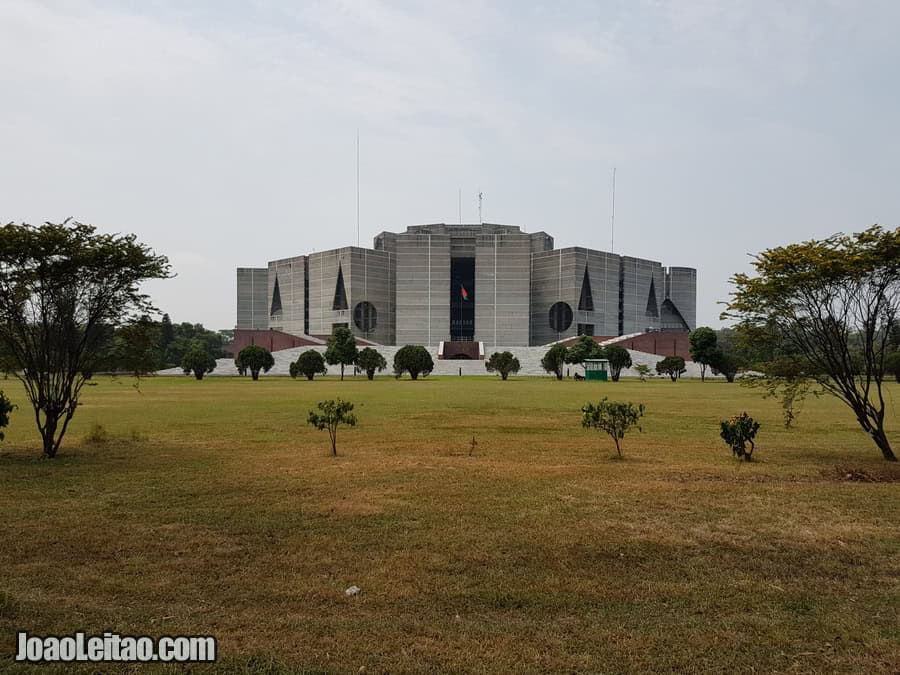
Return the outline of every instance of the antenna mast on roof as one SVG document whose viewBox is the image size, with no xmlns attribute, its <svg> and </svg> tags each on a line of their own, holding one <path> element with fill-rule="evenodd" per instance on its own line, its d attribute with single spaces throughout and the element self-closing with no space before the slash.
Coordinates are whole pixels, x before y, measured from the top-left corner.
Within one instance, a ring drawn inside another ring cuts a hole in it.
<svg viewBox="0 0 900 675">
<path fill-rule="evenodd" d="M 357 216 L 357 247 L 360 248 L 360 171 L 359 167 L 360 159 L 360 142 L 359 129 L 357 129 L 356 160 L 356 168 Z"/>
<path fill-rule="evenodd" d="M 477 198 L 478 198 L 478 208 L 479 224 L 483 224 L 482 212 L 483 192 L 479 191 Z"/>
<path fill-rule="evenodd" d="M 614 234 L 615 212 L 615 187 L 616 173 L 616 169 L 614 166 L 613 170 L 612 183 L 612 197 L 611 220 L 611 247 L 610 252 L 614 254 Z"/>
</svg>

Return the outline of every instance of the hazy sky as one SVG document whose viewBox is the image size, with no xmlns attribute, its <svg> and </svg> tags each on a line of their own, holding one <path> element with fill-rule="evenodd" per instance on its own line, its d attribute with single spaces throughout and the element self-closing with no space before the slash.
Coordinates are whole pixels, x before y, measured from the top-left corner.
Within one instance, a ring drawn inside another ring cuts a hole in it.
<svg viewBox="0 0 900 675">
<path fill-rule="evenodd" d="M 74 216 L 105 231 L 131 232 L 171 259 L 178 278 L 148 285 L 157 305 L 176 321 L 198 321 L 216 329 L 235 325 L 235 266 L 264 266 L 268 260 L 356 242 L 356 133 L 361 135 L 361 239 L 369 247 L 375 233 L 428 222 L 457 222 L 460 187 L 463 221 L 477 222 L 476 192 L 484 191 L 484 220 L 550 232 L 558 246 L 580 245 L 609 250 L 611 173 L 617 167 L 615 251 L 699 269 L 698 322 L 715 325 L 732 273 L 748 268 L 748 253 L 784 243 L 900 221 L 900 2 L 835 0 L 718 0 L 590 2 L 266 2 L 35 2 L 0 1 L 0 221 L 40 222 Z"/>
</svg>

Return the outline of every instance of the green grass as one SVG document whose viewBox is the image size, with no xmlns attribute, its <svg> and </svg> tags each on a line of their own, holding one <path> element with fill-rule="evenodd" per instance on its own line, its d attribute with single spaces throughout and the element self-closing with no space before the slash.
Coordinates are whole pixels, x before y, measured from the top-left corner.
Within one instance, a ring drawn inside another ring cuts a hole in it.
<svg viewBox="0 0 900 675">
<path fill-rule="evenodd" d="M 214 634 L 219 638 L 221 671 L 476 671 L 897 672 L 900 667 L 900 482 L 855 483 L 838 480 L 837 469 L 861 469 L 888 479 L 900 477 L 835 399 L 809 400 L 792 430 L 783 429 L 778 404 L 742 387 L 717 382 L 577 383 L 530 379 L 318 380 L 146 379 L 137 392 L 128 380 L 102 379 L 88 390 L 57 460 L 41 462 L 34 422 L 14 381 L 0 383 L 19 406 L 0 451 L 0 668 L 16 668 L 10 657 L 16 629 L 48 634 L 112 630 L 129 634 Z M 624 461 L 618 461 L 610 438 L 580 428 L 580 405 L 603 396 L 646 403 L 643 431 L 623 440 Z M 338 431 L 338 458 L 331 457 L 327 434 L 305 426 L 306 412 L 319 400 L 339 396 L 355 402 L 359 426 Z M 717 420 L 745 410 L 762 421 L 754 463 L 738 464 L 718 436 Z M 890 384 L 889 436 L 897 447 L 899 385 Z M 342 593 L 352 583 L 363 589 L 354 599 Z"/>
</svg>

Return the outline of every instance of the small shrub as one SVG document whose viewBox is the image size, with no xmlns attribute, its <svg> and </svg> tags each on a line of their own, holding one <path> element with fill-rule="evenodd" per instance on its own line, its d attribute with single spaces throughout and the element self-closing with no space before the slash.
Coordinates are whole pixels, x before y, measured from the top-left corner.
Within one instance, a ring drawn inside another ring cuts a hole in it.
<svg viewBox="0 0 900 675">
<path fill-rule="evenodd" d="M 185 375 L 193 374 L 198 381 L 203 379 L 204 375 L 211 373 L 217 366 L 216 358 L 209 353 L 201 342 L 195 341 L 187 352 L 183 355 L 181 366 Z"/>
<path fill-rule="evenodd" d="M 243 376 L 250 372 L 252 380 L 258 381 L 260 371 L 267 373 L 275 364 L 273 355 L 265 348 L 257 345 L 249 345 L 240 351 L 238 355 L 235 359 L 235 365 L 240 375 Z"/>
<path fill-rule="evenodd" d="M 622 457 L 620 441 L 631 428 L 635 427 L 640 431 L 639 421 L 645 410 L 643 403 L 636 405 L 630 402 L 620 402 L 610 401 L 605 397 L 598 404 L 588 403 L 581 408 L 583 414 L 582 421 L 582 426 L 586 428 L 592 428 L 604 431 L 613 438 L 619 458 Z"/>
<path fill-rule="evenodd" d="M 0 390 L 0 441 L 2 441 L 5 437 L 3 430 L 9 423 L 9 415 L 16 407 L 4 394 L 2 390 Z"/>
<path fill-rule="evenodd" d="M 356 360 L 356 364 L 360 369 L 366 373 L 368 380 L 373 380 L 377 369 L 380 372 L 387 368 L 387 363 L 384 357 L 377 351 L 369 346 L 359 351 Z"/>
<path fill-rule="evenodd" d="M 393 365 L 395 375 L 398 379 L 405 372 L 409 372 L 412 379 L 416 381 L 420 373 L 425 378 L 431 373 L 434 367 L 433 359 L 428 351 L 425 347 L 416 345 L 405 345 L 396 352 Z"/>
<path fill-rule="evenodd" d="M 732 450 L 734 456 L 749 462 L 755 448 L 754 439 L 761 425 L 745 412 L 742 414 L 720 422 L 720 436 Z"/>
<path fill-rule="evenodd" d="M 546 372 L 554 374 L 558 380 L 563 380 L 563 368 L 568 355 L 568 349 L 561 342 L 552 346 L 541 359 L 541 366 Z"/>
<path fill-rule="evenodd" d="M 106 429 L 101 425 L 95 422 L 91 427 L 88 433 L 85 437 L 85 442 L 91 444 L 101 444 L 106 443 L 109 439 L 109 435 Z"/>
<path fill-rule="evenodd" d="M 656 370 L 659 375 L 668 375 L 674 383 L 680 376 L 686 372 L 685 363 L 684 358 L 677 356 L 667 356 L 656 364 Z"/>
<path fill-rule="evenodd" d="M 606 348 L 605 353 L 609 363 L 610 375 L 613 382 L 618 382 L 620 378 L 621 372 L 624 368 L 632 367 L 632 359 L 628 350 L 618 345 L 613 345 Z"/>
<path fill-rule="evenodd" d="M 651 370 L 649 366 L 645 364 L 638 364 L 633 367 L 640 379 L 640 381 L 646 381 L 647 376 L 650 374 Z"/>
<path fill-rule="evenodd" d="M 521 367 L 518 359 L 510 351 L 494 352 L 485 363 L 487 372 L 499 372 L 503 381 L 507 380 L 509 374 L 514 374 L 518 373 Z"/>
<path fill-rule="evenodd" d="M 331 442 L 332 454 L 336 457 L 336 433 L 339 425 L 356 426 L 357 418 L 352 412 L 354 405 L 350 402 L 339 398 L 335 400 L 330 399 L 318 402 L 317 406 L 319 413 L 309 410 L 307 423 L 321 430 L 328 430 Z"/>
<path fill-rule="evenodd" d="M 320 352 L 310 349 L 300 354 L 298 358 L 295 362 L 290 364 L 289 370 L 291 378 L 296 378 L 303 374 L 309 381 L 313 380 L 315 375 L 319 374 L 323 375 L 327 373 L 327 367 L 324 358 Z"/>
</svg>

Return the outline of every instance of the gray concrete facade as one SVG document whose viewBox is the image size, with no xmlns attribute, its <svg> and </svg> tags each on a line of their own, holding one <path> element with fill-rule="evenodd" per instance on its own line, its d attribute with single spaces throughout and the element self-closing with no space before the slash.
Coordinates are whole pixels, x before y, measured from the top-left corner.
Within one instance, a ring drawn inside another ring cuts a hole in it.
<svg viewBox="0 0 900 675">
<path fill-rule="evenodd" d="M 580 247 L 553 249 L 553 238 L 544 232 L 526 233 L 516 226 L 489 224 L 463 225 L 433 224 L 407 227 L 406 232 L 383 232 L 375 237 L 374 249 L 347 247 L 269 262 L 268 268 L 238 268 L 237 328 L 275 328 L 292 334 L 328 335 L 338 326 L 348 326 L 356 335 L 384 345 L 420 344 L 432 346 L 449 339 L 484 341 L 486 347 L 540 345 L 581 334 L 613 336 L 653 330 L 682 332 L 696 327 L 696 269 L 684 267 L 664 268 L 659 262 Z"/>
<path fill-rule="evenodd" d="M 266 329 L 269 325 L 269 313 L 267 305 L 269 296 L 268 281 L 268 268 L 237 268 L 237 325 L 254 329 Z"/>
</svg>

